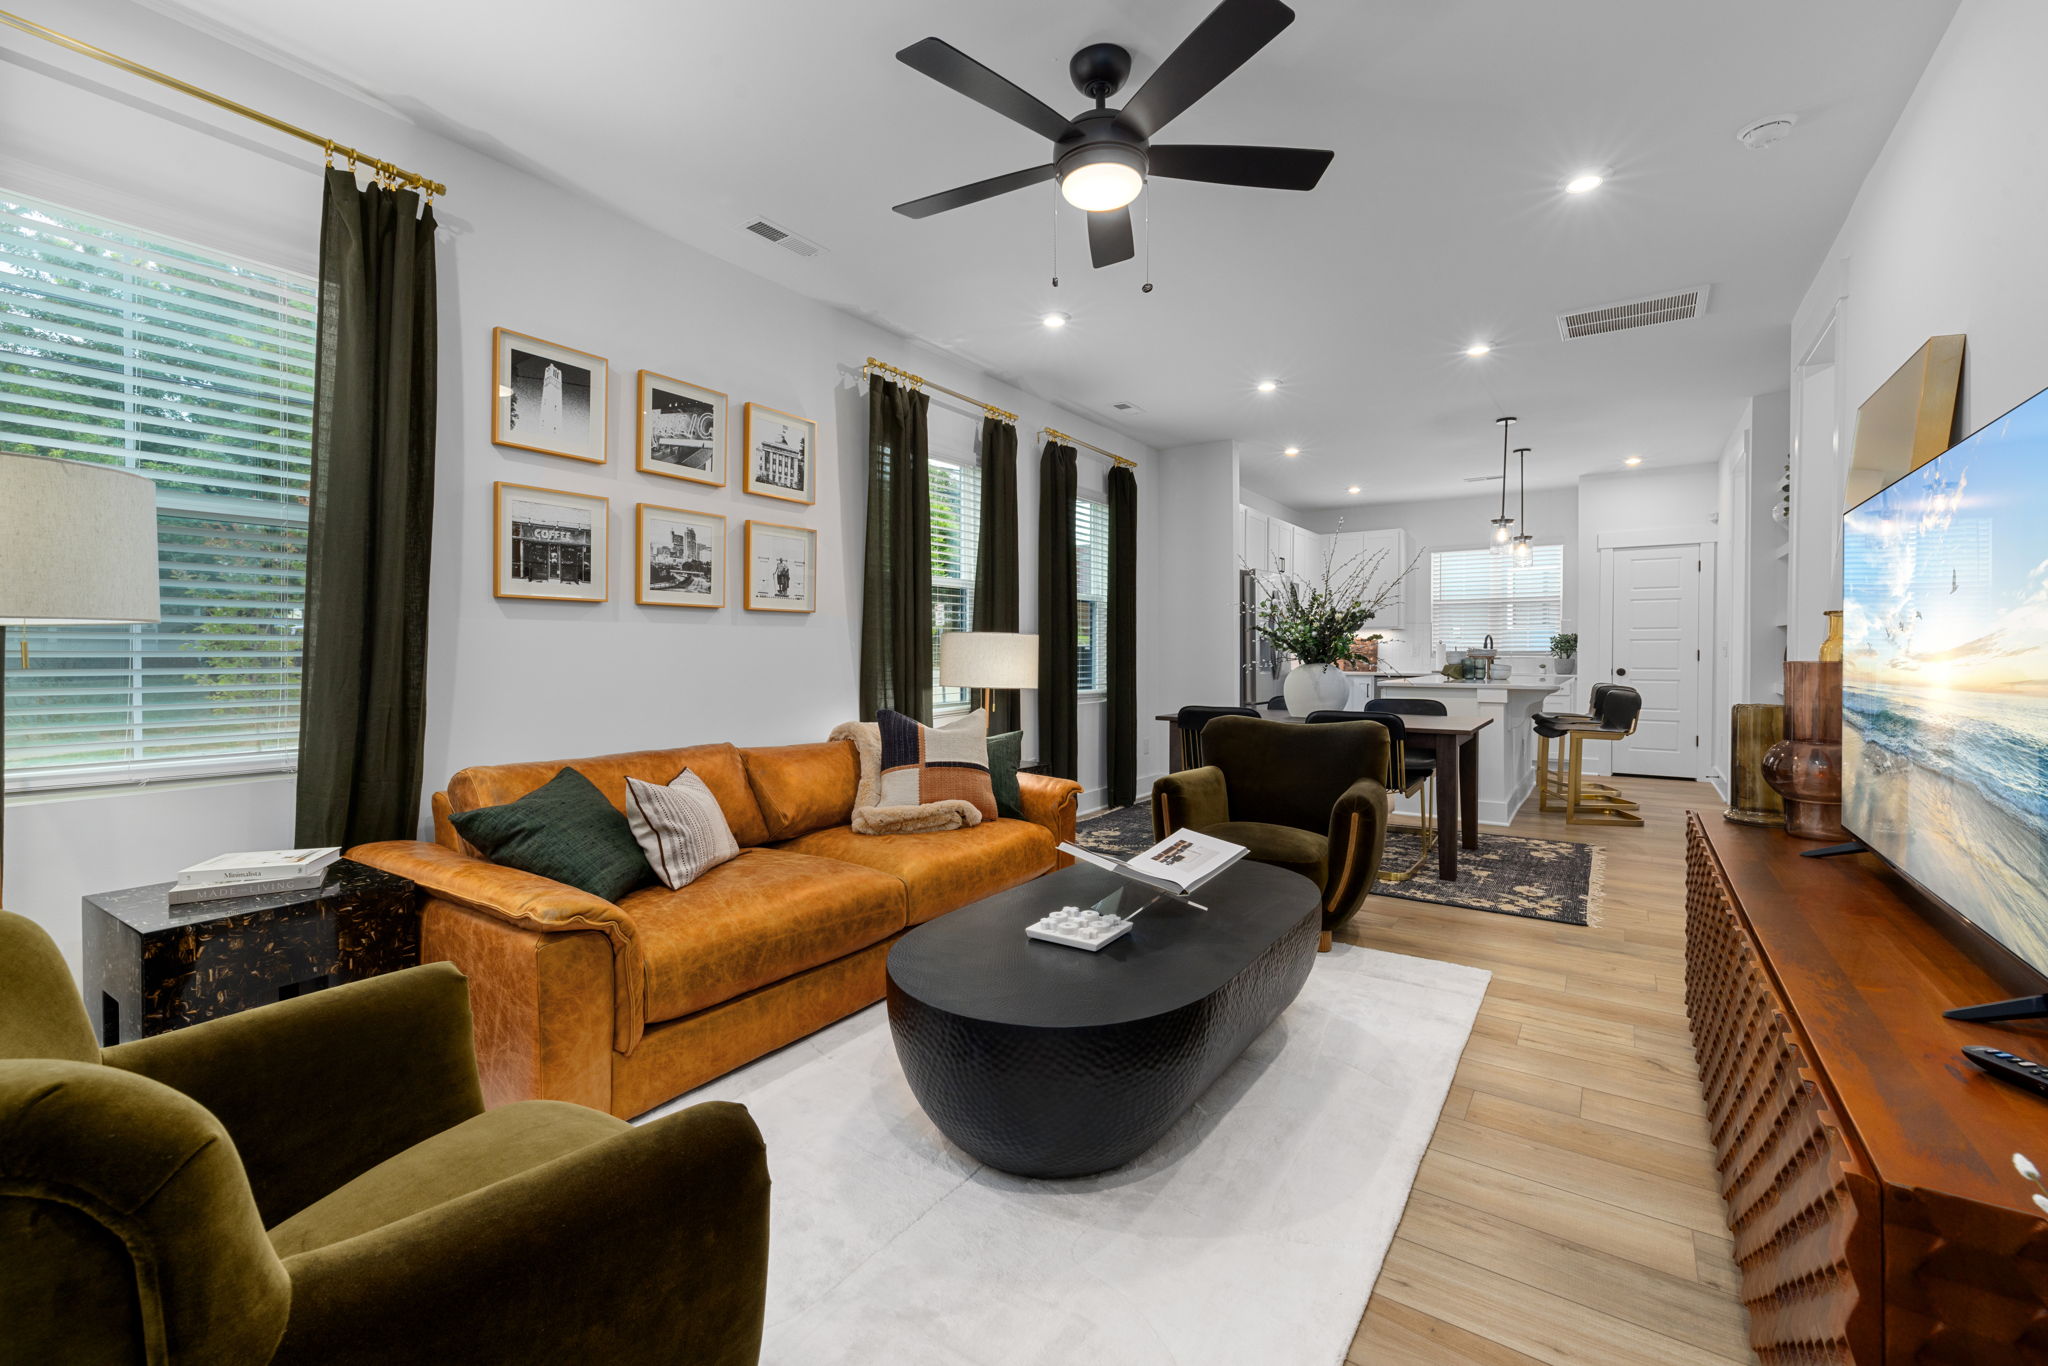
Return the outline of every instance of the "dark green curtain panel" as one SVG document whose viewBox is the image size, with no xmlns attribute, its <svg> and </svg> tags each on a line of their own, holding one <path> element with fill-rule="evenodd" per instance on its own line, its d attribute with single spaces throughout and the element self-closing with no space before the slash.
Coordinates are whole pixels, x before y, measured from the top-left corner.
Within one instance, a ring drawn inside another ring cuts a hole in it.
<svg viewBox="0 0 2048 1366">
<path fill-rule="evenodd" d="M 1127 806 L 1136 800 L 1138 721 L 1136 674 L 1137 483 L 1132 469 L 1118 464 L 1108 473 L 1106 487 L 1109 517 L 1107 735 L 1107 803 L 1112 806 Z"/>
<path fill-rule="evenodd" d="M 1014 424 L 992 416 L 985 418 L 981 435 L 981 491 L 972 623 L 974 631 L 1018 632 L 1020 619 L 1019 526 L 1017 491 L 1017 432 Z M 1014 690 L 1000 690 L 993 694 L 989 734 L 1004 734 L 1019 729 L 1021 711 L 1020 694 Z"/>
<path fill-rule="evenodd" d="M 869 445 L 860 676 L 860 717 L 870 721 L 886 708 L 928 723 L 932 720 L 933 624 L 931 597 L 928 395 L 874 376 L 869 387 Z"/>
<path fill-rule="evenodd" d="M 320 244 L 318 327 L 296 829 L 301 847 L 416 837 L 423 775 L 428 597 L 435 473 L 437 320 L 434 212 L 415 191 L 358 186 L 352 171 L 332 168 L 326 173 Z"/>
<path fill-rule="evenodd" d="M 1077 691 L 1077 557 L 1074 526 L 1074 507 L 1077 490 L 1077 453 L 1075 448 L 1048 441 L 1042 452 L 1040 470 L 1038 582 L 1039 629 L 1039 752 L 1042 772 L 1067 779 L 1078 779 Z"/>
</svg>

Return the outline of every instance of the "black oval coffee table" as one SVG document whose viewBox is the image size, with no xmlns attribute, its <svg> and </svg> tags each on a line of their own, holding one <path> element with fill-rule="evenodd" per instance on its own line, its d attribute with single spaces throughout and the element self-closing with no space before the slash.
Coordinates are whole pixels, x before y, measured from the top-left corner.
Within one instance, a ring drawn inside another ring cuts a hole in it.
<svg viewBox="0 0 2048 1366">
<path fill-rule="evenodd" d="M 1291 872 L 1244 860 L 1194 894 L 1207 911 L 1170 898 L 1152 901 L 1124 936 L 1097 953 L 1026 939 L 1025 927 L 1063 904 L 1086 906 L 1123 887 L 1123 908 L 1145 902 L 1150 895 L 1109 872 L 1079 864 L 952 912 L 909 931 L 888 954 L 887 1006 L 897 1054 L 916 1099 L 939 1129 L 976 1159 L 1004 1171 L 1031 1177 L 1074 1177 L 1123 1165 L 1148 1149 L 1297 995 L 1315 959 L 1320 932 L 1320 895 L 1310 880 Z"/>
</svg>

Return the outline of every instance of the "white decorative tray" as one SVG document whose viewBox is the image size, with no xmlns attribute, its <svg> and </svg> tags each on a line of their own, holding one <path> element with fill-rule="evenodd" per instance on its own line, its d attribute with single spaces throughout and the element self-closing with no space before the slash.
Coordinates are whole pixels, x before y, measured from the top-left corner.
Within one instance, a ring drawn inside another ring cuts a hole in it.
<svg viewBox="0 0 2048 1366">
<path fill-rule="evenodd" d="M 1133 928 L 1130 920 L 1088 909 L 1067 906 L 1026 927 L 1028 938 L 1094 952 L 1124 936 Z"/>
</svg>

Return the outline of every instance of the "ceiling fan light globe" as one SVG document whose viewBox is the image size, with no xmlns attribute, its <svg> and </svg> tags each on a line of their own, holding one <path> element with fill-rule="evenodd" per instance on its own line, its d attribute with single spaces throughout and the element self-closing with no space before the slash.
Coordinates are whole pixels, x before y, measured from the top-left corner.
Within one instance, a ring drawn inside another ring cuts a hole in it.
<svg viewBox="0 0 2048 1366">
<path fill-rule="evenodd" d="M 1136 199 L 1144 187 L 1144 178 L 1138 168 L 1121 160 L 1100 160 L 1078 165 L 1064 172 L 1061 181 L 1061 192 L 1066 201 L 1076 208 L 1090 212 L 1106 212 L 1124 208 Z"/>
</svg>

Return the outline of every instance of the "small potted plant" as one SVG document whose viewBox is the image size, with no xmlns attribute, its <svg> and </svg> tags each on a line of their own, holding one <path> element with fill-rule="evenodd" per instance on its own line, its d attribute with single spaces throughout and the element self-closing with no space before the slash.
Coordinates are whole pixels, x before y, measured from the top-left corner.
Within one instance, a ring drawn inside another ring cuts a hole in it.
<svg viewBox="0 0 2048 1366">
<path fill-rule="evenodd" d="M 1555 660 L 1555 672 L 1558 677 L 1570 677 L 1576 675 L 1576 656 L 1579 639 L 1577 633 L 1559 633 L 1552 636 L 1550 642 L 1550 652 Z"/>
<path fill-rule="evenodd" d="M 1391 597 L 1413 564 L 1375 589 L 1373 582 L 1385 561 L 1385 551 L 1350 560 L 1340 571 L 1326 556 L 1319 585 L 1289 575 L 1269 590 L 1258 611 L 1255 629 L 1275 650 L 1297 661 L 1282 685 L 1288 712 L 1300 718 L 1320 709 L 1342 709 L 1349 699 L 1349 683 L 1339 666 L 1353 657 L 1356 637 Z"/>
</svg>

